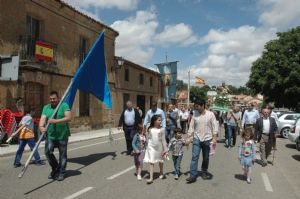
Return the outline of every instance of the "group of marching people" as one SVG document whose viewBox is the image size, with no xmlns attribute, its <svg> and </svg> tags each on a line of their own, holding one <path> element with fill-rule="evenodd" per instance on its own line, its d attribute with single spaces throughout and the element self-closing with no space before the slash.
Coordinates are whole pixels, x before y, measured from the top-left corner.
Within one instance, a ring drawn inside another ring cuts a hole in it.
<svg viewBox="0 0 300 199">
<path fill-rule="evenodd" d="M 157 107 L 157 102 L 152 102 L 151 109 L 147 111 L 143 121 L 141 110 L 135 109 L 130 101 L 127 102 L 127 107 L 122 113 L 120 117 L 118 128 L 123 128 L 125 136 L 127 151 L 127 155 L 133 155 L 136 168 L 136 173 L 138 181 L 142 179 L 141 174 L 143 163 L 149 163 L 149 177 L 147 184 L 153 183 L 154 164 L 159 162 L 160 174 L 159 178 L 164 179 L 163 161 L 171 156 L 174 164 L 174 178 L 177 180 L 181 174 L 180 167 L 183 155 L 183 147 L 192 144 L 192 157 L 190 165 L 190 176 L 186 179 L 188 184 L 196 181 L 198 176 L 198 162 L 201 150 L 203 155 L 201 169 L 201 176 L 204 180 L 212 178 L 208 171 L 210 154 L 214 152 L 216 145 L 221 123 L 220 114 L 208 109 L 205 100 L 199 100 L 194 103 L 193 109 L 189 110 L 183 107 L 180 111 L 173 105 L 169 105 L 166 112 Z M 261 164 L 263 167 L 267 166 L 267 158 L 271 151 L 272 147 L 276 147 L 275 141 L 278 125 L 278 119 L 273 111 L 273 107 L 269 105 L 262 108 L 260 113 L 253 105 L 251 105 L 241 115 L 239 108 L 235 107 L 230 111 L 225 114 L 226 128 L 226 146 L 229 148 L 235 146 L 236 132 L 240 127 L 242 130 L 241 142 L 239 146 L 239 151 L 238 158 L 242 166 L 248 183 L 251 183 L 251 168 L 256 159 L 256 145 L 258 142 L 261 155 Z M 64 180 L 66 171 L 68 138 L 70 134 L 68 123 L 71 119 L 71 112 L 69 106 L 63 102 L 59 107 L 57 112 L 52 119 L 50 119 L 59 103 L 59 97 L 57 92 L 53 91 L 49 95 L 50 103 L 44 106 L 39 124 L 39 129 L 45 136 L 45 154 L 51 169 L 48 179 Z M 17 151 L 14 163 L 14 167 L 19 167 L 24 148 L 27 143 L 32 150 L 35 145 L 33 130 L 33 122 L 32 118 L 33 110 L 29 108 L 25 110 L 25 115 L 20 122 L 20 126 L 13 136 L 19 135 L 19 147 Z M 40 165 L 46 164 L 40 158 L 37 150 L 34 154 L 35 159 L 33 163 Z M 54 148 L 59 148 L 59 159 L 57 160 L 54 154 Z"/>
<path fill-rule="evenodd" d="M 143 163 L 149 163 L 149 172 L 150 176 L 147 181 L 147 185 L 153 183 L 154 164 L 159 162 L 160 174 L 159 178 L 164 179 L 163 163 L 165 159 L 168 159 L 171 154 L 175 169 L 174 178 L 177 180 L 181 174 L 180 169 L 181 162 L 183 155 L 183 147 L 190 144 L 192 142 L 193 144 L 191 166 L 190 167 L 190 177 L 186 179 L 189 184 L 195 182 L 198 176 L 198 161 L 201 150 L 203 154 L 202 171 L 202 179 L 208 179 L 211 177 L 208 172 L 210 147 L 216 146 L 218 130 L 218 125 L 214 113 L 206 109 L 206 103 L 204 100 L 195 101 L 195 110 L 188 112 L 183 108 L 180 114 L 171 104 L 165 112 L 157 106 L 157 102 L 153 102 L 150 109 L 146 114 L 143 122 L 133 107 L 131 102 L 127 102 L 127 107 L 120 116 L 119 128 L 123 127 L 125 135 L 128 155 L 133 154 L 136 167 L 137 180 L 141 180 L 141 172 Z M 178 128 L 180 123 L 182 128 Z M 136 129 L 138 130 L 136 134 Z"/>
<path fill-rule="evenodd" d="M 159 163 L 160 172 L 159 179 L 165 179 L 163 167 L 164 160 L 172 158 L 174 166 L 174 177 L 177 181 L 181 173 L 180 168 L 183 155 L 183 147 L 192 143 L 192 157 L 190 165 L 189 177 L 186 179 L 187 183 L 191 183 L 195 182 L 198 176 L 198 159 L 202 149 L 203 159 L 201 167 L 201 178 L 208 179 L 212 177 L 208 172 L 210 154 L 215 148 L 218 135 L 220 131 L 220 115 L 222 118 L 222 113 L 217 113 L 207 108 L 205 100 L 195 101 L 193 110 L 186 110 L 183 107 L 180 111 L 170 104 L 165 111 L 157 107 L 157 102 L 152 102 L 150 111 L 148 110 L 143 121 L 130 101 L 127 103 L 127 107 L 121 115 L 119 123 L 119 128 L 123 128 L 125 135 L 128 155 L 133 155 L 136 168 L 137 179 L 142 180 L 141 174 L 143 163 L 149 163 L 149 177 L 147 184 L 153 183 L 154 164 Z M 228 148 L 235 146 L 237 132 L 240 127 L 242 133 L 238 156 L 239 161 L 242 166 L 246 182 L 251 184 L 251 169 L 256 159 L 256 145 L 258 142 L 261 155 L 261 164 L 263 167 L 267 165 L 267 158 L 271 151 L 272 146 L 274 146 L 278 118 L 273 114 L 271 105 L 262 108 L 260 112 L 254 108 L 254 105 L 250 105 L 242 114 L 237 106 L 225 114 L 226 127 L 225 142 Z"/>
</svg>

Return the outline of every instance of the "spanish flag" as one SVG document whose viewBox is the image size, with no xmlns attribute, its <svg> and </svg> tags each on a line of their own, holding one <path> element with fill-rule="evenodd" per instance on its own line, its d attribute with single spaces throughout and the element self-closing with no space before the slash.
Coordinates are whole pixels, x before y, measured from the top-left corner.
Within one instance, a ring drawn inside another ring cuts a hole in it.
<svg viewBox="0 0 300 199">
<path fill-rule="evenodd" d="M 195 83 L 198 84 L 205 84 L 205 80 L 197 76 L 194 78 L 196 78 Z"/>
<path fill-rule="evenodd" d="M 49 61 L 50 63 L 53 59 L 53 45 L 42 41 L 36 41 L 35 48 L 35 58 L 38 60 Z"/>
</svg>

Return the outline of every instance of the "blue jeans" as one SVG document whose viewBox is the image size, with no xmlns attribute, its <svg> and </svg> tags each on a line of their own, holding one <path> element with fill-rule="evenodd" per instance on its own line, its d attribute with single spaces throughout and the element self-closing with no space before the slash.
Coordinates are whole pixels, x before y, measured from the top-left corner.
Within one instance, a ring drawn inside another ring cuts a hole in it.
<svg viewBox="0 0 300 199">
<path fill-rule="evenodd" d="M 174 165 L 175 171 L 175 175 L 180 175 L 180 167 L 183 155 L 175 156 L 174 154 L 172 157 Z"/>
<path fill-rule="evenodd" d="M 166 142 L 169 143 L 169 142 L 174 136 L 174 129 L 177 127 L 174 125 L 169 125 L 171 126 L 167 126 L 166 129 L 166 135 L 165 133 Z"/>
<path fill-rule="evenodd" d="M 64 140 L 51 140 L 47 138 L 46 137 L 45 146 L 45 154 L 50 165 L 52 169 L 52 171 L 56 171 L 60 173 L 58 174 L 65 174 L 66 170 L 67 160 L 67 149 L 68 139 Z M 54 154 L 54 148 L 57 147 L 58 147 L 59 153 L 59 163 L 57 160 Z"/>
<path fill-rule="evenodd" d="M 26 145 L 27 144 L 28 144 L 31 150 L 32 151 L 36 143 L 34 139 L 35 138 L 31 138 L 29 139 L 20 139 L 19 142 L 19 146 L 17 151 L 16 154 L 15 158 L 14 165 L 20 164 L 20 163 L 24 149 Z M 37 162 L 41 161 L 38 151 L 37 150 L 34 154 L 35 162 Z"/>
<path fill-rule="evenodd" d="M 230 146 L 235 145 L 236 139 L 236 128 L 237 128 L 236 126 L 228 125 L 227 126 L 228 138 L 228 142 L 227 146 Z M 233 143 L 231 143 L 231 138 L 233 139 Z"/>
<path fill-rule="evenodd" d="M 192 158 L 190 168 L 190 177 L 195 178 L 198 176 L 198 162 L 201 150 L 202 150 L 203 158 L 201 169 L 203 172 L 207 172 L 209 164 L 210 143 L 212 141 L 210 140 L 209 140 L 201 142 L 198 138 L 194 138 L 193 140 L 192 153 Z"/>
</svg>

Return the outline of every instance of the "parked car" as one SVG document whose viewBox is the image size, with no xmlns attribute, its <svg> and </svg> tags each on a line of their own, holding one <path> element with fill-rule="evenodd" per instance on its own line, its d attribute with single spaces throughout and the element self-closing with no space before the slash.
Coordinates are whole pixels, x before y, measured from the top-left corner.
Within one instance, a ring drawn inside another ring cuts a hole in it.
<svg viewBox="0 0 300 199">
<path fill-rule="evenodd" d="M 296 148 L 299 152 L 300 150 L 300 118 L 298 118 L 295 123 L 291 128 L 291 130 L 288 136 L 289 140 L 294 143 L 296 143 Z"/>
<path fill-rule="evenodd" d="M 283 114 L 294 113 L 296 113 L 292 111 L 288 111 L 284 110 L 286 111 L 274 111 L 277 115 L 278 118 L 282 116 Z"/>
<path fill-rule="evenodd" d="M 279 125 L 278 130 L 283 138 L 288 138 L 289 132 L 290 132 L 290 128 L 294 125 L 295 121 L 299 116 L 300 118 L 300 113 L 285 113 L 279 117 Z"/>
</svg>

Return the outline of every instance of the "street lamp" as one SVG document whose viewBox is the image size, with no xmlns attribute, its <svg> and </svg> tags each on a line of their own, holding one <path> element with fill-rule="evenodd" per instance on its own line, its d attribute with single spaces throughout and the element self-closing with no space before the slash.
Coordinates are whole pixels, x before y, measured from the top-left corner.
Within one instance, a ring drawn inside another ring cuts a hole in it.
<svg viewBox="0 0 300 199">
<path fill-rule="evenodd" d="M 123 67 L 124 61 L 123 57 L 117 57 L 116 55 L 116 59 L 117 63 L 116 65 L 112 65 L 111 67 L 111 71 L 116 71 L 117 69 L 121 69 L 122 65 Z"/>
</svg>

